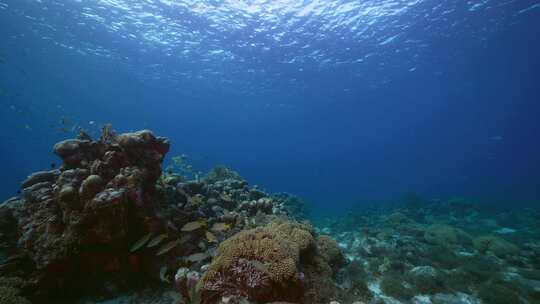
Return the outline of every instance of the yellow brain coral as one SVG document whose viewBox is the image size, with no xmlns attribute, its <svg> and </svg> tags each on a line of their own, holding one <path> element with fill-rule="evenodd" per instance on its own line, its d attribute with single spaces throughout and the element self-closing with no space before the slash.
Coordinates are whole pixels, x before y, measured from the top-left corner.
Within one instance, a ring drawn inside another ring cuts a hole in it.
<svg viewBox="0 0 540 304">
<path fill-rule="evenodd" d="M 270 278 L 276 282 L 284 282 L 296 275 L 299 257 L 299 253 L 296 247 L 273 229 L 266 227 L 262 227 L 254 229 L 242 231 L 222 243 L 218 249 L 217 256 L 202 280 L 208 280 L 219 271 L 226 269 L 231 266 L 234 261 L 241 259 L 260 262 L 264 267 Z"/>
<path fill-rule="evenodd" d="M 315 242 L 312 233 L 312 227 L 309 225 L 296 222 L 286 221 L 282 221 L 284 222 L 278 220 L 273 222 L 268 225 L 269 228 L 275 231 L 280 234 L 284 238 L 288 240 L 297 246 L 299 251 L 303 252 L 313 247 Z"/>
<path fill-rule="evenodd" d="M 332 280 L 332 276 L 344 260 L 339 248 L 333 240 L 326 236 L 319 237 L 315 242 L 312 226 L 306 224 L 279 219 L 275 219 L 266 226 L 240 232 L 223 242 L 219 247 L 215 258 L 207 271 L 199 282 L 197 288 L 201 296 L 202 304 L 215 304 L 223 296 L 242 296 L 255 303 L 266 303 L 278 301 L 285 301 L 297 303 L 327 303 L 334 297 L 336 290 L 335 285 Z"/>
</svg>

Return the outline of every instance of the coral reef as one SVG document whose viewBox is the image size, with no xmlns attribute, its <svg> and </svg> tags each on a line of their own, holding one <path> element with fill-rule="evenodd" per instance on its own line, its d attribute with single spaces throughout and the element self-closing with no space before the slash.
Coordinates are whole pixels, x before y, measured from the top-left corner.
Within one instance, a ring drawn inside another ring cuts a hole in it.
<svg viewBox="0 0 540 304">
<path fill-rule="evenodd" d="M 40 292 L 68 287 L 84 273 L 87 278 L 100 276 L 108 272 L 130 271 L 128 264 L 128 257 L 124 249 L 134 235 L 150 229 L 150 219 L 155 216 L 154 212 L 156 192 L 155 184 L 161 173 L 161 162 L 170 147 L 166 138 L 156 137 L 148 130 L 115 135 L 108 128 L 101 139 L 94 141 L 81 134 L 80 138 L 62 141 L 54 146 L 54 151 L 64 162 L 59 170 L 33 173 L 22 184 L 23 196 L 1 205 L 2 221 L 16 220 L 17 239 L 2 237 L 3 241 L 9 243 L 12 256 L 17 257 L 3 264 L 2 269 L 10 264 L 31 264 L 32 272 L 28 278 Z"/>
<path fill-rule="evenodd" d="M 344 256 L 336 241 L 329 236 L 325 235 L 322 235 L 317 238 L 316 242 L 319 253 L 324 260 L 331 266 L 334 272 L 335 272 L 341 268 L 347 263 Z"/>
<path fill-rule="evenodd" d="M 328 237 L 318 242 L 310 224 L 288 221 L 289 210 L 302 210 L 292 205 L 302 200 L 286 195 L 270 195 L 256 187 L 252 187 L 235 172 L 225 167 L 217 167 L 205 177 L 187 167 L 184 159 L 174 159 L 171 172 L 162 172 L 161 164 L 169 148 L 169 141 L 146 130 L 119 135 L 106 125 L 99 139 L 94 140 L 82 131 L 78 138 L 65 140 L 56 144 L 52 150 L 64 161 L 59 169 L 32 173 L 22 184 L 22 196 L 10 199 L 0 206 L 0 252 L 7 257 L 0 261 L 0 275 L 7 277 L 25 277 L 24 288 L 10 284 L 11 280 L 0 280 L 3 296 L 26 304 L 24 297 L 39 304 L 44 297 L 52 301 L 81 298 L 86 295 L 107 298 L 122 291 L 151 286 L 167 286 L 193 303 L 216 303 L 227 297 L 276 301 L 289 300 L 299 302 L 311 295 L 310 303 L 325 303 L 320 296 L 326 293 L 336 294 L 332 275 L 343 263 L 339 250 Z"/>
<path fill-rule="evenodd" d="M 169 141 L 147 130 L 117 135 L 108 125 L 96 141 L 82 132 L 78 138 L 65 140 L 56 144 L 53 150 L 64 162 L 59 169 L 32 173 L 22 184 L 21 196 L 10 199 L 0 206 L 0 303 L 56 302 L 94 296 L 105 299 L 127 290 L 153 290 L 148 295 L 134 294 L 127 298 L 162 303 L 272 303 L 321 304 L 334 303 L 538 303 L 540 299 L 540 216 L 534 211 L 496 213 L 485 210 L 466 200 L 428 201 L 413 193 L 406 195 L 398 208 L 376 207 L 352 211 L 346 217 L 322 219 L 315 228 L 305 221 L 306 211 L 303 200 L 288 194 L 269 194 L 244 180 L 236 171 L 220 166 L 204 176 L 186 163 L 185 157 L 174 158 L 168 170 L 162 173 L 161 166 L 169 147 Z"/>
<path fill-rule="evenodd" d="M 258 303 L 265 303 L 275 301 L 283 301 L 299 303 L 325 303 L 329 298 L 328 294 L 335 295 L 335 284 L 332 280 L 332 270 L 326 259 L 320 255 L 312 234 L 311 227 L 305 224 L 277 219 L 265 226 L 240 232 L 222 243 L 219 248 L 216 257 L 201 280 L 200 285 L 202 303 L 218 303 L 222 297 L 239 297 Z M 338 252 L 331 252 L 333 260 L 341 254 L 337 248 L 330 248 Z"/>
</svg>

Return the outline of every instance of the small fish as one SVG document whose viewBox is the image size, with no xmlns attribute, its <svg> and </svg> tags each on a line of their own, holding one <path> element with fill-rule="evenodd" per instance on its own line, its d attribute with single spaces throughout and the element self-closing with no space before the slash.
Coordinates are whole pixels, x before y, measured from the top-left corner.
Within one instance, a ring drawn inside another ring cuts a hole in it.
<svg viewBox="0 0 540 304">
<path fill-rule="evenodd" d="M 157 236 L 148 243 L 147 247 L 150 248 L 154 247 L 158 245 L 169 236 L 165 233 Z"/>
<path fill-rule="evenodd" d="M 150 239 L 152 236 L 152 234 L 150 233 L 144 236 L 140 239 L 131 247 L 130 252 L 132 253 L 138 250 L 144 246 Z"/>
<path fill-rule="evenodd" d="M 174 223 L 169 220 L 168 222 L 167 220 L 167 227 L 177 232 L 178 232 L 178 228 L 174 225 Z"/>
<path fill-rule="evenodd" d="M 51 170 L 52 169 L 55 169 L 56 167 L 56 163 L 52 162 L 50 165 Z"/>
<path fill-rule="evenodd" d="M 168 270 L 167 266 L 162 266 L 160 269 L 160 280 L 167 283 L 170 283 L 170 281 L 166 276 L 167 270 Z"/>
<path fill-rule="evenodd" d="M 214 234 L 209 231 L 206 231 L 205 235 L 207 240 L 209 241 L 207 242 L 213 242 L 211 243 L 217 242 L 217 238 Z"/>
<path fill-rule="evenodd" d="M 202 196 L 198 195 L 194 195 L 196 196 L 189 197 L 188 200 L 190 204 L 195 205 L 201 205 L 203 202 Z"/>
<path fill-rule="evenodd" d="M 222 198 L 220 199 L 226 202 L 231 202 L 234 200 L 227 194 L 223 194 L 219 197 Z"/>
<path fill-rule="evenodd" d="M 187 235 L 182 236 L 179 241 L 179 244 L 183 244 L 188 242 L 192 240 L 193 239 L 193 235 L 189 234 L 185 234 Z"/>
<path fill-rule="evenodd" d="M 199 229 L 203 227 L 204 225 L 205 224 L 199 221 L 192 221 L 194 222 L 190 222 L 184 225 L 181 229 L 182 232 L 191 232 Z"/>
<path fill-rule="evenodd" d="M 164 245 L 160 248 L 156 254 L 158 256 L 162 255 L 168 252 L 174 248 L 179 244 L 179 240 L 174 240 Z"/>
<path fill-rule="evenodd" d="M 186 260 L 184 261 L 195 263 L 203 261 L 209 258 L 210 256 L 209 254 L 205 252 L 200 252 L 202 253 L 198 253 L 192 254 L 184 258 Z"/>
<path fill-rule="evenodd" d="M 213 232 L 218 232 L 229 231 L 227 230 L 231 229 L 231 225 L 226 223 L 214 223 L 210 230 L 215 231 Z"/>
</svg>

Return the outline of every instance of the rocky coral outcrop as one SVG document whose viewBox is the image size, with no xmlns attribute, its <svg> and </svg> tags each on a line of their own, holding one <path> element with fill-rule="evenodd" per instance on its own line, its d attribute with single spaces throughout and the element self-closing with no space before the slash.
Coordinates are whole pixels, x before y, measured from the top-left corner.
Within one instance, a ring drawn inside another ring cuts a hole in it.
<svg viewBox="0 0 540 304">
<path fill-rule="evenodd" d="M 59 170 L 38 172 L 31 175 L 22 183 L 23 196 L 9 201 L 1 206 L 2 220 L 15 222 L 15 237 L 4 241 L 9 243 L 10 254 L 19 258 L 9 260 L 2 265 L 3 269 L 13 268 L 9 264 L 25 263 L 33 265 L 27 279 L 41 292 L 71 287 L 78 277 L 86 272 L 86 278 L 97 277 L 108 272 L 119 272 L 131 270 L 125 248 L 138 232 L 152 229 L 148 219 L 155 218 L 156 197 L 155 184 L 161 173 L 161 163 L 169 148 L 168 139 L 154 136 L 149 130 L 116 135 L 106 128 L 103 137 L 96 141 L 91 140 L 83 133 L 79 139 L 66 140 L 54 145 L 54 151 L 64 162 Z"/>
<path fill-rule="evenodd" d="M 332 280 L 332 270 L 326 259 L 319 254 L 311 229 L 308 225 L 281 220 L 277 220 L 263 227 L 242 231 L 221 244 L 216 257 L 203 277 L 199 285 L 202 303 L 210 304 L 217 303 L 224 297 L 243 298 L 256 303 L 263 303 L 281 301 L 300 303 L 325 303 L 336 291 L 335 284 Z"/>
<path fill-rule="evenodd" d="M 107 297 L 126 287 L 145 286 L 150 282 L 158 282 L 179 291 L 183 296 L 197 302 L 201 296 L 204 303 L 215 303 L 224 296 L 273 301 L 290 300 L 297 303 L 305 299 L 304 303 L 326 303 L 336 291 L 332 277 L 338 266 L 339 248 L 328 239 L 318 241 L 311 225 L 287 220 L 288 213 L 299 200 L 289 195 L 271 195 L 249 184 L 237 173 L 225 167 L 218 167 L 205 177 L 197 175 L 194 181 L 173 172 L 162 173 L 161 164 L 169 148 L 169 141 L 146 130 L 118 135 L 107 125 L 99 139 L 94 140 L 82 132 L 78 138 L 65 140 L 56 144 L 53 151 L 64 161 L 60 169 L 33 173 L 22 184 L 22 195 L 0 205 L 0 251 L 9 257 L 0 262 L 0 275 L 24 277 L 27 282 L 23 290 L 6 287 L 6 294 L 13 298 L 28 296 L 30 300 L 75 298 L 87 292 Z"/>
<path fill-rule="evenodd" d="M 317 237 L 316 244 L 317 242 L 317 247 L 321 256 L 332 268 L 335 272 L 346 264 L 345 258 L 336 241 L 329 236 L 325 235 L 320 235 L 322 236 Z"/>
</svg>

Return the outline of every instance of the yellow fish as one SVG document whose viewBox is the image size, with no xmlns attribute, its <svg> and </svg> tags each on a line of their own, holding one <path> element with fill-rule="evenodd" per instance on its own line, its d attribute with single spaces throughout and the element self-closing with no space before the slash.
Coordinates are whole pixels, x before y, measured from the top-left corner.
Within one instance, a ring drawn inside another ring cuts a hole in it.
<svg viewBox="0 0 540 304">
<path fill-rule="evenodd" d="M 227 231 L 231 229 L 231 225 L 226 223 L 214 223 L 211 229 L 212 231 L 216 232 L 220 232 Z"/>
<path fill-rule="evenodd" d="M 192 221 L 194 222 L 190 222 L 184 225 L 181 229 L 182 232 L 191 232 L 199 229 L 205 226 L 205 223 L 202 221 Z"/>
<path fill-rule="evenodd" d="M 164 245 L 160 248 L 156 254 L 158 256 L 159 256 L 168 252 L 174 248 L 180 243 L 179 240 L 174 240 Z"/>
<path fill-rule="evenodd" d="M 205 235 L 207 240 L 209 241 L 207 242 L 213 242 L 211 243 L 217 242 L 217 238 L 214 234 L 209 231 L 206 231 Z"/>
<path fill-rule="evenodd" d="M 148 243 L 147 247 L 150 248 L 154 247 L 158 245 L 169 236 L 165 233 L 159 235 L 153 239 Z"/>
<path fill-rule="evenodd" d="M 132 253 L 138 250 L 144 246 L 149 241 L 152 236 L 152 233 L 150 233 L 144 236 L 140 239 L 131 247 L 130 252 Z"/>
</svg>

